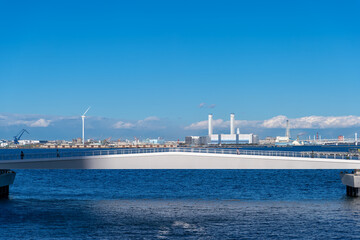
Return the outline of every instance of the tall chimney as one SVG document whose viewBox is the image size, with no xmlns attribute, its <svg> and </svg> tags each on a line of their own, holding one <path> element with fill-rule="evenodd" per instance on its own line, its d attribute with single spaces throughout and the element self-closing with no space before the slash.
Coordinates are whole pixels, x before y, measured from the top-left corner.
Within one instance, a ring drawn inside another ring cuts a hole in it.
<svg viewBox="0 0 360 240">
<path fill-rule="evenodd" d="M 234 119 L 235 117 L 233 113 L 231 113 L 230 118 L 230 134 L 235 134 L 234 121 Z"/>
<path fill-rule="evenodd" d="M 290 138 L 290 129 L 289 120 L 287 120 L 286 123 L 286 137 Z"/>
<path fill-rule="evenodd" d="M 355 145 L 358 145 L 358 133 L 355 133 Z"/>
<path fill-rule="evenodd" d="M 212 122 L 213 116 L 214 115 L 210 114 L 208 116 L 208 134 L 209 136 L 213 134 L 213 126 Z"/>
</svg>

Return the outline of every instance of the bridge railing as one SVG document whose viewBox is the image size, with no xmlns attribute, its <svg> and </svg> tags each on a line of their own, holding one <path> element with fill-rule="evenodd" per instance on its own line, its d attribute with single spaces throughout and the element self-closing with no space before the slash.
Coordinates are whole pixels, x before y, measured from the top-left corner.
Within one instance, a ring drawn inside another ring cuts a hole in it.
<svg viewBox="0 0 360 240">
<path fill-rule="evenodd" d="M 171 148 L 169 152 L 184 152 L 205 153 L 226 154 L 247 155 L 270 156 L 293 157 L 312 158 L 339 159 L 360 160 L 359 154 L 351 154 L 344 152 L 340 152 L 336 153 L 332 152 L 331 153 L 327 152 L 306 152 L 284 151 L 278 151 L 256 150 L 247 150 L 233 149 L 211 148 Z"/>
<path fill-rule="evenodd" d="M 130 154 L 151 153 L 170 152 L 169 148 L 130 148 L 128 149 L 117 149 L 97 150 L 75 151 L 54 151 L 50 152 L 30 153 L 26 153 L 26 151 L 22 157 L 21 153 L 17 154 L 6 154 L 0 155 L 0 160 L 10 160 L 29 159 L 33 159 L 56 158 L 66 158 L 77 157 L 96 156 L 109 155 Z"/>
<path fill-rule="evenodd" d="M 236 149 L 210 148 L 131 148 L 127 149 L 117 149 L 97 150 L 75 151 L 59 151 L 36 153 L 24 153 L 24 155 L 18 154 L 14 154 L 0 155 L 0 160 L 8 160 L 31 159 L 58 158 L 83 157 L 90 156 L 115 155 L 134 154 L 156 153 L 169 152 L 199 153 L 221 154 L 244 155 L 270 156 L 289 157 L 316 158 L 343 159 L 360 160 L 359 154 L 351 154 L 342 152 L 340 153 L 312 152 L 279 151 L 250 150 Z"/>
</svg>

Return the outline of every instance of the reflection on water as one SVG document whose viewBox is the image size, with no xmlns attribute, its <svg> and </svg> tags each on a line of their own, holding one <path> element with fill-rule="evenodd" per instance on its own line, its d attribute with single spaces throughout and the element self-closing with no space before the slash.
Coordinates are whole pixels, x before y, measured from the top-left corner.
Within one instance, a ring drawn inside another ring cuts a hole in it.
<svg viewBox="0 0 360 240">
<path fill-rule="evenodd" d="M 360 234 L 360 199 L 346 197 L 338 175 L 339 171 L 293 170 L 273 170 L 269 171 L 241 170 L 228 171 L 214 170 L 175 170 L 133 171 L 117 170 L 107 171 L 103 170 L 95 171 L 77 170 L 67 171 L 49 170 L 33 171 L 18 171 L 17 180 L 11 190 L 11 198 L 0 202 L 0 236 L 4 239 L 30 238 L 34 239 L 73 238 L 82 239 L 86 238 L 105 239 L 119 238 L 126 239 L 183 239 L 220 239 L 228 238 L 263 239 L 295 238 L 308 239 L 351 238 Z"/>
</svg>

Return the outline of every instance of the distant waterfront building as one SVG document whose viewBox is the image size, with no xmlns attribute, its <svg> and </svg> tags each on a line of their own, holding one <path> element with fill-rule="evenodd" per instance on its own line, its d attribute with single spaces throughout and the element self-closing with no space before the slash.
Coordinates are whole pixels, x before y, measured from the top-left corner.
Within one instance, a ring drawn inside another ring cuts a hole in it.
<svg viewBox="0 0 360 240">
<path fill-rule="evenodd" d="M 7 147 L 8 146 L 8 142 L 4 140 L 0 140 L 0 147 Z"/>
<path fill-rule="evenodd" d="M 185 137 L 185 144 L 191 146 L 189 145 L 193 146 L 206 145 L 209 143 L 209 137 L 207 136 L 189 136 Z"/>
<path fill-rule="evenodd" d="M 38 140 L 19 140 L 19 145 L 29 145 L 34 144 L 38 144 L 41 142 Z"/>
<path fill-rule="evenodd" d="M 145 143 L 156 144 L 164 144 L 165 142 L 165 140 L 159 137 L 160 138 L 154 139 L 147 139 L 144 141 Z"/>
<path fill-rule="evenodd" d="M 259 143 L 262 145 L 270 145 L 275 144 L 276 139 L 275 137 L 271 137 L 269 136 L 267 137 L 263 140 L 259 140 Z"/>
<path fill-rule="evenodd" d="M 210 140 L 209 144 L 220 144 L 257 144 L 259 143 L 259 139 L 257 135 L 251 134 L 214 134 L 210 136 Z"/>
<path fill-rule="evenodd" d="M 259 140 L 258 136 L 251 133 L 252 134 L 240 134 L 240 131 L 238 127 L 236 134 L 235 131 L 235 116 L 232 112 L 230 115 L 230 134 L 214 134 L 208 135 L 210 139 L 209 144 L 213 145 L 228 144 L 259 144 Z"/>
<path fill-rule="evenodd" d="M 75 138 L 77 139 L 73 139 L 72 142 L 74 144 L 81 144 L 82 142 L 82 138 Z"/>
<path fill-rule="evenodd" d="M 233 144 L 259 144 L 259 139 L 257 135 L 252 134 L 240 134 L 239 127 L 235 134 L 235 115 L 232 113 L 230 116 L 230 134 L 213 134 L 213 125 L 212 123 L 213 119 L 213 115 L 209 113 L 208 120 L 208 136 L 189 136 L 185 138 L 185 145 L 210 145 Z"/>
<path fill-rule="evenodd" d="M 290 139 L 286 136 L 277 136 L 275 142 L 275 144 L 279 145 L 284 144 L 290 144 Z"/>
</svg>

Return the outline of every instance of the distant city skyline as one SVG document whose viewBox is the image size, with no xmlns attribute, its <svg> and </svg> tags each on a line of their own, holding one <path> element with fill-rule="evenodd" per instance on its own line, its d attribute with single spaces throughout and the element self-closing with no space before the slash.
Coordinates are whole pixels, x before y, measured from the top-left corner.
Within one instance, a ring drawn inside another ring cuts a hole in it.
<svg viewBox="0 0 360 240">
<path fill-rule="evenodd" d="M 144 119 L 136 120 L 108 118 L 89 115 L 85 120 L 86 139 L 90 138 L 98 140 L 105 139 L 112 136 L 113 140 L 120 139 L 124 140 L 127 139 L 131 140 L 135 137 L 143 139 L 161 137 L 167 140 L 183 140 L 185 136 L 196 135 L 207 135 L 208 124 L 206 115 L 199 121 L 186 125 L 180 123 L 177 119 L 167 118 L 161 118 L 154 116 L 150 116 Z M 240 133 L 253 133 L 259 135 L 262 139 L 268 136 L 285 136 L 286 119 L 290 121 L 291 133 L 292 138 L 295 139 L 299 135 L 301 139 L 313 138 L 316 133 L 323 137 L 330 138 L 336 138 L 340 135 L 344 135 L 347 138 L 353 138 L 355 132 L 359 132 L 360 126 L 360 117 L 356 116 L 342 116 L 338 117 L 310 116 L 292 119 L 282 115 L 263 120 L 251 120 L 241 119 L 235 113 L 235 127 L 240 129 Z M 29 130 L 30 134 L 23 137 L 27 139 L 55 140 L 59 139 L 70 140 L 76 138 L 81 137 L 81 116 L 75 116 L 26 115 L 13 114 L 0 114 L 0 139 L 11 139 L 20 130 L 24 128 Z M 214 134 L 229 133 L 230 121 L 229 116 L 220 116 L 214 115 L 213 126 L 214 124 Z"/>
<path fill-rule="evenodd" d="M 318 131 L 327 136 L 350 135 L 359 129 L 360 49 L 359 13 L 360 1 L 303 1 L 299 2 L 279 1 L 226 1 L 221 3 L 213 1 L 143 1 L 131 2 L 111 1 L 107 3 L 65 0 L 57 3 L 44 1 L 18 3 L 7 1 L 0 5 L 0 103 L 0 138 L 9 139 L 25 126 L 34 138 L 49 139 L 70 139 L 81 136 L 81 114 L 91 105 L 86 122 L 86 137 L 105 138 L 112 136 L 116 138 L 138 136 L 177 139 L 189 134 L 194 135 L 206 134 L 202 121 L 206 121 L 208 113 L 213 113 L 216 121 L 215 132 L 225 130 L 230 112 L 234 112 L 243 132 L 252 132 L 261 136 L 283 134 L 281 127 L 284 115 L 310 136 Z"/>
</svg>

